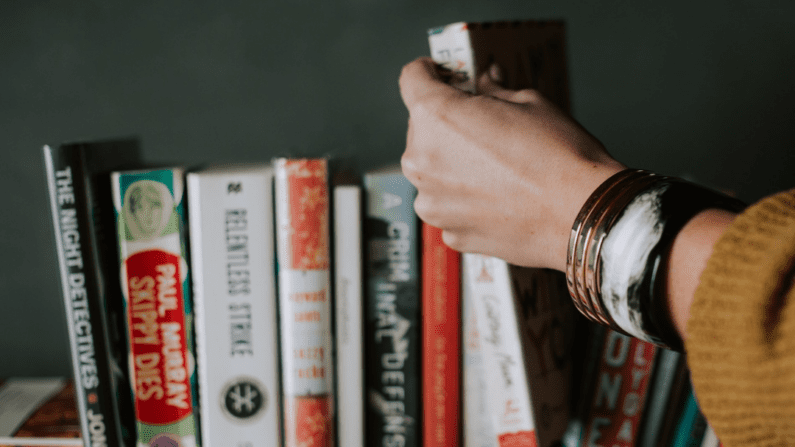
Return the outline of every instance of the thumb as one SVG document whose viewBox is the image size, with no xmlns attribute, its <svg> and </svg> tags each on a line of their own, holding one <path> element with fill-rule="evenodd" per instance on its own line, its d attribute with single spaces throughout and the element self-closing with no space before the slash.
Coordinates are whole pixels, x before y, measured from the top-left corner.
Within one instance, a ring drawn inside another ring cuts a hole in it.
<svg viewBox="0 0 795 447">
<path fill-rule="evenodd" d="M 487 71 L 478 78 L 478 93 L 494 97 L 506 101 L 518 104 L 526 104 L 536 102 L 541 96 L 537 92 L 529 89 L 518 90 L 506 89 L 501 85 L 504 81 L 501 68 L 496 64 L 492 64 Z"/>
<path fill-rule="evenodd" d="M 485 72 L 481 74 L 477 80 L 477 93 L 491 96 L 508 101 L 511 101 L 511 97 L 514 91 L 505 88 L 501 85 L 504 81 L 503 72 L 499 64 L 493 63 Z"/>
</svg>

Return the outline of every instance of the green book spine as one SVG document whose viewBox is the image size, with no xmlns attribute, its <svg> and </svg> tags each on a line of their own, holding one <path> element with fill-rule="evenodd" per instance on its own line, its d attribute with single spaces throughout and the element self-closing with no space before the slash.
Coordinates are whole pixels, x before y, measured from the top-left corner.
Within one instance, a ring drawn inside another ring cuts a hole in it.
<svg viewBox="0 0 795 447">
<path fill-rule="evenodd" d="M 389 447 L 421 445 L 421 344 L 419 264 L 419 225 L 413 207 L 416 190 L 398 170 L 386 172 L 369 173 L 363 178 L 367 195 L 365 228 L 366 258 L 365 343 L 367 418 L 367 445 Z"/>
</svg>

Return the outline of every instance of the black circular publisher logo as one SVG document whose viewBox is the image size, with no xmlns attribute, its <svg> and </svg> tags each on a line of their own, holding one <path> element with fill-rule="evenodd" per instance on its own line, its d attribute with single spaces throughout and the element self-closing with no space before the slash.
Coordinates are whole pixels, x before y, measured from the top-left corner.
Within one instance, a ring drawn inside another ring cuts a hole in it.
<svg viewBox="0 0 795 447">
<path fill-rule="evenodd" d="M 250 420 L 259 414 L 265 406 L 267 402 L 267 396 L 264 388 L 252 379 L 244 378 L 231 382 L 225 389 L 222 397 L 223 401 L 223 407 L 229 415 L 237 419 L 246 420 Z"/>
</svg>

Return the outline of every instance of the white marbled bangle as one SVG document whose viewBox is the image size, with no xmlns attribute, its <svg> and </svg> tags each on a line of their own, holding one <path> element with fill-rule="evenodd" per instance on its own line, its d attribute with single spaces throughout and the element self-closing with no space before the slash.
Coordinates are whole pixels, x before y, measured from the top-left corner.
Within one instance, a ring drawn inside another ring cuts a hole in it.
<svg viewBox="0 0 795 447">
<path fill-rule="evenodd" d="M 583 208 L 572 230 L 567 276 L 575 303 L 587 318 L 610 326 L 621 332 L 664 347 L 681 350 L 682 342 L 672 324 L 667 305 L 664 279 L 667 260 L 674 238 L 690 219 L 705 209 L 718 208 L 739 211 L 745 206 L 738 200 L 680 179 L 655 175 L 649 171 L 629 170 L 608 179 L 592 196 Z"/>
</svg>

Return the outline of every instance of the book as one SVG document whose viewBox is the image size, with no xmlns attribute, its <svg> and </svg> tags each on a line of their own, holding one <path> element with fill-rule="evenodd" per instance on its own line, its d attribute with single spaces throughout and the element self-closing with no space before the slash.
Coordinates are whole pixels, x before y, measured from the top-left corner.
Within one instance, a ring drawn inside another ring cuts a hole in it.
<svg viewBox="0 0 795 447">
<path fill-rule="evenodd" d="M 496 349 L 503 355 L 510 355 L 521 369 L 514 371 L 514 375 L 530 381 L 530 387 L 516 395 L 518 402 L 505 392 L 505 399 L 520 407 L 511 420 L 495 421 L 493 428 L 502 439 L 532 439 L 544 446 L 553 445 L 560 442 L 566 430 L 570 408 L 569 389 L 571 366 L 568 355 L 560 355 L 570 344 L 574 321 L 568 292 L 558 286 L 564 281 L 559 273 L 515 268 L 496 258 L 472 257 L 470 264 L 486 265 L 485 270 L 497 272 L 497 278 L 487 285 L 479 279 L 482 271 L 464 269 L 464 281 L 479 285 L 472 290 L 492 288 L 493 292 L 503 294 L 492 302 L 492 310 L 498 306 L 501 315 L 516 325 L 516 330 L 505 328 L 507 336 L 516 339 L 489 344 L 486 340 L 487 307 L 473 306 L 484 357 L 487 386 L 497 386 L 491 376 L 503 366 L 490 360 L 488 351 Z M 428 30 L 428 36 L 431 55 L 435 62 L 454 72 L 450 85 L 477 94 L 477 76 L 485 72 L 495 61 L 502 68 L 505 88 L 537 88 L 565 111 L 569 111 L 569 102 L 564 38 L 565 30 L 562 22 L 516 21 L 512 22 L 459 22 Z M 495 398 L 505 391 L 489 392 L 485 393 L 493 399 L 489 407 L 492 414 L 503 412 L 506 402 Z M 469 344 L 464 344 L 464 358 L 468 357 Z M 534 419 L 544 422 L 541 428 Z M 534 417 L 533 406 L 539 414 Z M 519 422 L 516 416 L 526 419 Z"/>
<path fill-rule="evenodd" d="M 307 445 L 328 447 L 334 445 L 334 408 L 331 316 L 332 318 L 330 271 L 328 170 L 326 159 L 296 159 L 278 158 L 274 160 L 279 310 L 281 349 L 285 447 L 298 447 Z"/>
<path fill-rule="evenodd" d="M 423 222 L 421 243 L 422 247 L 422 301 L 421 306 L 423 310 L 422 327 L 423 411 L 423 446 L 428 447 L 441 447 L 459 445 L 459 428 L 461 420 L 459 411 L 461 396 L 460 383 L 461 369 L 460 358 L 461 332 L 460 257 L 459 253 L 446 246 L 442 240 L 442 230 Z"/>
<path fill-rule="evenodd" d="M 477 327 L 477 323 L 472 301 L 472 290 L 468 281 L 462 280 L 461 284 L 462 328 L 463 335 L 462 358 L 462 411 L 463 447 L 497 447 L 497 438 L 494 432 L 491 421 L 491 415 L 488 407 L 484 359 L 480 337 Z M 462 279 L 465 278 L 465 272 L 462 271 Z"/>
<path fill-rule="evenodd" d="M 671 410 L 678 410 L 679 395 L 682 391 L 681 380 L 686 379 L 684 355 L 668 349 L 659 349 L 655 363 L 649 387 L 649 396 L 644 413 L 636 445 L 640 447 L 653 447 L 659 444 L 665 435 L 666 423 L 671 416 Z"/>
<path fill-rule="evenodd" d="M 483 360 L 488 411 L 498 446 L 523 446 L 534 447 L 539 445 L 528 377 L 528 357 L 522 339 L 519 315 L 511 286 L 508 264 L 494 257 L 468 253 L 463 255 L 463 276 L 471 295 L 471 303 L 475 316 Z"/>
<path fill-rule="evenodd" d="M 673 447 L 701 447 L 706 441 L 709 445 L 710 434 L 708 433 L 710 429 L 705 419 L 698 406 L 692 387 L 688 387 L 685 391 L 685 399 L 681 408 L 676 408 L 677 412 L 678 418 L 674 418 L 676 422 L 675 428 L 671 434 L 670 438 L 663 441 L 668 441 L 665 445 Z"/>
<path fill-rule="evenodd" d="M 565 50 L 565 24 L 561 21 L 500 21 L 496 22 L 458 22 L 428 30 L 429 43 L 433 60 L 456 73 L 451 84 L 466 91 L 476 93 L 476 77 L 487 71 L 492 62 L 499 64 L 503 74 L 503 87 L 510 89 L 535 88 L 563 110 L 569 112 L 570 106 L 568 83 L 568 73 Z"/>
<path fill-rule="evenodd" d="M 114 234 L 115 222 L 109 186 L 111 170 L 137 165 L 140 160 L 140 146 L 134 138 L 91 142 L 76 142 L 43 148 L 60 275 L 69 340 L 81 432 L 86 446 L 99 441 L 114 445 L 130 444 L 134 438 L 134 418 L 126 358 L 125 318 L 117 270 L 118 252 Z"/>
<path fill-rule="evenodd" d="M 360 186 L 355 184 L 337 184 L 333 190 L 334 215 L 335 327 L 336 366 L 338 406 L 338 445 L 348 447 L 365 447 L 364 394 L 364 359 L 363 304 L 362 215 L 362 191 Z"/>
<path fill-rule="evenodd" d="M 567 429 L 572 409 L 571 400 L 572 388 L 571 384 L 573 368 L 572 356 L 578 353 L 573 348 L 576 324 L 576 311 L 569 296 L 564 276 L 554 270 L 529 268 L 509 265 L 513 296 L 517 306 L 520 329 L 520 341 L 524 349 L 526 373 L 535 418 L 536 432 L 540 446 L 552 446 L 559 445 Z"/>
<path fill-rule="evenodd" d="M 187 255 L 187 238 L 185 225 L 184 188 L 184 171 L 180 168 L 131 171 L 116 171 L 112 173 L 111 184 L 116 215 L 122 289 L 126 308 L 129 343 L 129 359 L 134 390 L 136 425 L 137 446 L 176 444 L 187 447 L 199 446 L 198 407 L 193 339 L 193 316 Z"/>
<path fill-rule="evenodd" d="M 62 377 L 46 378 L 13 377 L 4 380 L 0 379 L 0 447 L 29 446 L 83 447 L 80 417 L 76 400 L 76 391 L 74 382 Z M 104 427 L 96 420 L 88 426 L 96 433 L 93 439 L 100 445 L 104 445 L 105 439 L 101 437 Z"/>
<path fill-rule="evenodd" d="M 594 383 L 592 396 L 584 396 L 589 399 L 588 414 L 584 424 L 583 445 L 606 445 L 618 447 L 629 447 L 634 445 L 638 438 L 638 432 L 649 392 L 650 378 L 657 354 L 658 348 L 653 344 L 607 329 L 604 336 L 599 362 L 592 379 Z"/>
<path fill-rule="evenodd" d="M 275 447 L 281 445 L 279 390 L 279 354 L 277 334 L 273 200 L 273 169 L 267 164 L 213 166 L 187 174 L 190 250 L 197 354 L 201 436 L 203 444 L 219 446 Z"/>
<path fill-rule="evenodd" d="M 366 434 L 367 446 L 418 446 L 422 444 L 421 429 L 421 347 L 420 304 L 419 223 L 413 208 L 416 190 L 397 167 L 387 167 L 382 169 L 368 172 L 364 175 L 365 205 L 365 277 L 366 285 L 365 302 Z"/>
</svg>

